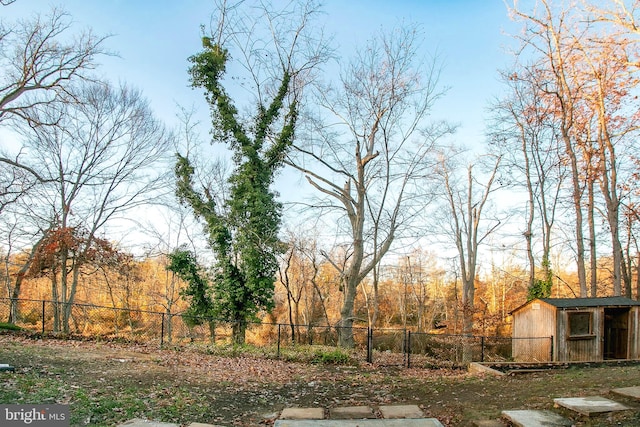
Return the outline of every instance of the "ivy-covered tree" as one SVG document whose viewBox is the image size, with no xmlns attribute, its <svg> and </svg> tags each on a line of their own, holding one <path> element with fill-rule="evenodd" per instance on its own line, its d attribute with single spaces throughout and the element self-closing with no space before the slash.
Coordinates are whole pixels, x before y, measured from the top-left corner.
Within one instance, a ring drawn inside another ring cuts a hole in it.
<svg viewBox="0 0 640 427">
<path fill-rule="evenodd" d="M 223 206 L 217 206 L 212 196 L 206 191 L 202 194 L 195 189 L 192 178 L 194 170 L 187 158 L 179 155 L 175 170 L 177 180 L 177 194 L 181 202 L 186 203 L 194 210 L 195 215 L 205 221 L 210 245 L 216 256 L 216 261 L 213 285 L 214 305 L 213 312 L 215 316 L 233 322 L 233 338 L 235 343 L 243 344 L 247 321 L 254 320 L 261 310 L 269 310 L 273 308 L 274 283 L 278 265 L 276 255 L 283 249 L 278 237 L 282 206 L 276 199 L 276 195 L 270 188 L 276 171 L 282 164 L 283 157 L 292 142 L 296 116 L 296 103 L 292 102 L 287 109 L 283 127 L 275 136 L 269 130 L 283 111 L 283 101 L 289 90 L 290 76 L 288 72 L 284 73 L 279 90 L 269 106 L 259 105 L 255 127 L 252 132 L 241 123 L 232 101 L 220 84 L 228 57 L 228 51 L 204 37 L 204 51 L 190 58 L 193 65 L 190 69 L 193 86 L 205 88 L 207 100 L 211 106 L 214 126 L 219 136 L 223 137 L 233 151 L 235 168 L 228 180 L 230 187 L 229 195 Z M 275 137 L 267 142 L 267 135 Z"/>
<path fill-rule="evenodd" d="M 549 298 L 551 294 L 553 282 L 553 272 L 552 272 L 549 260 L 545 257 L 542 262 L 542 278 L 535 277 L 533 284 L 529 286 L 528 290 L 527 301 L 539 298 Z"/>
<path fill-rule="evenodd" d="M 269 311 L 274 307 L 274 283 L 278 266 L 277 254 L 285 250 L 278 237 L 281 221 L 282 204 L 277 201 L 277 193 L 271 189 L 275 175 L 282 165 L 293 140 L 302 88 L 313 78 L 315 67 L 329 56 L 323 37 L 313 37 L 310 33 L 310 20 L 319 11 L 315 0 L 301 0 L 287 4 L 287 10 L 274 11 L 258 0 L 253 7 L 245 1 L 230 5 L 225 0 L 217 3 L 219 19 L 211 37 L 203 37 L 203 51 L 189 58 L 191 64 L 189 71 L 192 87 L 204 89 L 211 113 L 213 142 L 225 143 L 231 151 L 234 167 L 227 180 L 225 190 L 215 195 L 209 188 L 194 188 L 194 167 L 187 156 L 178 155 L 175 170 L 177 181 L 177 196 L 182 203 L 191 207 L 196 216 L 204 222 L 209 244 L 215 256 L 211 288 L 214 317 L 233 322 L 233 341 L 238 344 L 243 344 L 247 321 L 256 320 L 260 312 Z M 238 49 L 241 67 L 250 75 L 244 78 L 235 71 L 232 81 L 240 81 L 243 88 L 254 96 L 255 113 L 250 117 L 241 113 L 223 85 L 226 68 L 231 57 L 228 45 Z"/>
<path fill-rule="evenodd" d="M 187 283 L 187 287 L 182 291 L 182 296 L 189 301 L 190 305 L 182 317 L 189 326 L 201 325 L 206 321 L 209 325 L 212 339 L 214 340 L 215 336 L 215 317 L 214 306 L 208 279 L 206 273 L 198 263 L 195 254 L 183 247 L 179 247 L 168 255 L 169 263 L 166 268 Z"/>
<path fill-rule="evenodd" d="M 193 177 L 195 170 L 188 157 L 178 154 L 175 170 L 177 181 L 177 196 L 181 202 L 190 206 L 197 217 L 204 221 L 209 244 L 215 255 L 214 271 L 212 280 L 213 312 L 216 318 L 233 322 L 233 341 L 238 344 L 244 343 L 247 321 L 256 320 L 260 311 L 270 311 L 274 306 L 274 284 L 278 265 L 276 255 L 284 250 L 278 236 L 281 220 L 282 205 L 276 200 L 277 194 L 271 188 L 276 173 L 283 164 L 284 157 L 292 143 L 298 111 L 296 79 L 302 70 L 309 71 L 311 64 L 319 62 L 314 51 L 313 62 L 305 61 L 302 67 L 295 67 L 294 55 L 298 50 L 294 48 L 311 12 L 304 8 L 304 19 L 291 35 L 289 42 L 285 42 L 281 36 L 287 32 L 278 31 L 274 57 L 281 59 L 275 68 L 273 62 L 261 64 L 271 72 L 268 84 L 258 88 L 256 113 L 249 119 L 241 115 L 222 84 L 230 54 L 221 41 L 230 39 L 224 33 L 224 27 L 219 27 L 214 38 L 203 37 L 203 51 L 189 58 L 191 83 L 194 88 L 203 88 L 211 111 L 213 141 L 226 143 L 233 155 L 234 168 L 227 181 L 228 188 L 222 201 L 220 194 L 213 194 L 207 189 L 195 189 Z M 229 10 L 222 8 L 222 25 L 231 25 Z M 283 19 L 281 14 L 271 15 L 264 9 L 264 19 L 275 25 L 271 19 Z M 241 20 L 232 22 L 236 32 Z M 272 72 L 278 69 L 282 71 L 275 78 Z M 282 44 L 290 42 L 288 49 Z"/>
</svg>

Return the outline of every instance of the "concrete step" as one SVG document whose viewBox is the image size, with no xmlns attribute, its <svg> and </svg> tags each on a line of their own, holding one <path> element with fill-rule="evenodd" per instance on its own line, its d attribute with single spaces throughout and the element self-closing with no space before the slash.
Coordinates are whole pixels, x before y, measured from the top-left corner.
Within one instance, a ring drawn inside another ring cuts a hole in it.
<svg viewBox="0 0 640 427">
<path fill-rule="evenodd" d="M 178 424 L 173 423 L 169 423 L 143 419 L 135 418 L 117 426 L 118 427 L 179 427 Z M 223 427 L 219 426 L 210 424 L 193 422 L 187 425 L 187 427 Z"/>
<path fill-rule="evenodd" d="M 473 421 L 473 426 L 476 427 L 505 427 L 505 423 L 501 421 L 496 419 L 497 420 L 481 420 Z"/>
<path fill-rule="evenodd" d="M 274 427 L 444 427 L 436 418 L 424 418 L 424 412 L 416 405 L 387 405 L 378 407 L 384 419 L 375 419 L 374 409 L 368 406 L 340 407 L 332 408 L 328 411 L 331 419 L 321 419 L 324 412 L 324 408 L 287 408 L 283 410 L 281 416 L 275 423 Z"/>
<path fill-rule="evenodd" d="M 274 427 L 445 427 L 436 419 L 366 419 L 364 420 L 276 420 Z"/>
<path fill-rule="evenodd" d="M 640 387 L 636 386 L 632 387 L 629 387 L 612 389 L 611 392 L 618 395 L 628 398 L 634 399 L 636 400 L 640 400 Z"/>
<path fill-rule="evenodd" d="M 172 423 L 161 422 L 136 418 L 127 421 L 124 423 L 119 425 L 118 427 L 179 427 L 178 424 Z"/>
<path fill-rule="evenodd" d="M 389 405 L 387 406 L 380 406 L 379 409 L 384 419 L 417 419 L 424 418 L 424 414 L 422 410 L 416 405 Z"/>
<path fill-rule="evenodd" d="M 550 411 L 532 410 L 507 410 L 502 412 L 502 416 L 517 427 L 569 427 L 573 425 L 571 421 L 557 414 Z"/>
<path fill-rule="evenodd" d="M 623 411 L 633 409 L 618 402 L 599 396 L 589 396 L 585 397 L 561 398 L 554 399 L 554 404 L 557 406 L 563 407 L 588 417 L 605 413 Z"/>
<path fill-rule="evenodd" d="M 330 415 L 329 418 L 334 419 L 338 419 L 342 420 L 347 419 L 375 419 L 376 417 L 373 411 L 370 407 L 366 406 L 353 406 L 351 407 L 343 407 L 331 408 L 329 411 Z"/>
<path fill-rule="evenodd" d="M 295 420 L 322 419 L 324 418 L 324 408 L 301 408 L 295 407 L 293 408 L 285 408 L 280 415 L 281 419 Z"/>
</svg>

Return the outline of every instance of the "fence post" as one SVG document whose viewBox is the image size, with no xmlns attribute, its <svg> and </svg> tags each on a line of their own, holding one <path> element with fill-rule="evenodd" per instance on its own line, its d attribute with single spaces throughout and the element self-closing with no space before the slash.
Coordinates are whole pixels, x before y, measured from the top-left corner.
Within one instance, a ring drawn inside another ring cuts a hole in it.
<svg viewBox="0 0 640 427">
<path fill-rule="evenodd" d="M 485 337 L 483 336 L 481 336 L 481 362 L 484 362 L 485 350 Z"/>
<path fill-rule="evenodd" d="M 367 331 L 367 363 L 372 363 L 372 329 L 370 326 Z"/>
<path fill-rule="evenodd" d="M 403 362 L 405 365 L 406 367 L 407 353 L 407 330 L 405 329 L 403 329 Z"/>
<path fill-rule="evenodd" d="M 162 348 L 163 347 L 164 339 L 165 318 L 165 312 L 161 313 L 161 331 L 160 344 L 160 348 Z"/>
<path fill-rule="evenodd" d="M 42 300 L 42 336 L 44 336 L 45 332 L 45 307 L 46 301 L 44 300 Z M 15 323 L 15 320 L 14 321 Z"/>
<path fill-rule="evenodd" d="M 411 360 L 410 361 L 411 351 L 411 331 L 408 331 L 407 340 L 407 368 L 410 368 Z"/>
<path fill-rule="evenodd" d="M 281 324 L 278 324 L 278 333 L 277 350 L 277 359 L 281 358 L 280 357 L 280 353 L 281 335 Z"/>
</svg>

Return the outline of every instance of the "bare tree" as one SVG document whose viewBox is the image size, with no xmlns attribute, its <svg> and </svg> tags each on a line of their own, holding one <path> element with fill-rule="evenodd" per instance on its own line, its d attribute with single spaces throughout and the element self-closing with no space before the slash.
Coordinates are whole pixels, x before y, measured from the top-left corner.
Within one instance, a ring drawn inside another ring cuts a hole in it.
<svg viewBox="0 0 640 427">
<path fill-rule="evenodd" d="M 609 50 L 613 56 L 609 59 L 608 54 L 596 56 L 595 61 L 590 64 L 592 70 L 597 72 L 595 82 L 600 88 L 604 88 L 608 80 L 619 78 L 623 71 L 626 84 L 622 81 L 622 91 L 627 95 L 635 96 L 635 91 L 628 92 L 629 83 L 637 87 L 637 73 L 640 69 L 640 44 L 637 37 L 640 33 L 639 19 L 640 4 L 638 0 L 610 0 L 602 2 L 582 2 L 585 9 L 589 11 L 593 20 L 604 24 L 609 31 L 605 43 L 597 43 L 596 48 Z M 637 181 L 637 172 L 633 172 L 630 179 L 617 179 L 620 190 L 625 191 L 625 195 L 617 193 L 618 189 L 613 182 L 606 183 L 606 180 L 601 180 L 601 186 L 608 209 L 608 221 L 615 219 L 615 210 L 622 209 L 627 234 L 625 248 L 620 241 L 621 256 L 619 256 L 620 268 L 627 296 L 631 296 L 632 280 L 632 267 L 634 259 L 629 250 L 636 238 L 633 234 L 634 224 L 639 221 L 637 203 L 633 200 Z M 612 159 L 612 149 L 619 150 L 611 142 L 617 140 L 616 135 L 624 133 L 614 128 L 620 122 L 612 122 L 613 132 L 610 131 L 608 122 L 602 120 L 603 113 L 607 112 L 608 97 L 601 95 L 620 94 L 616 87 L 613 91 L 610 87 L 594 98 L 600 101 L 599 116 L 599 126 L 603 132 L 598 134 L 602 141 L 601 145 L 605 158 Z M 603 60 L 608 65 L 614 67 L 614 73 L 604 74 L 601 68 Z M 605 178 L 616 180 L 616 172 L 612 171 Z M 637 283 L 640 284 L 640 273 L 637 273 Z M 614 229 L 611 229 L 612 236 L 615 240 Z M 629 116 L 624 116 L 627 124 Z M 617 243 L 613 241 L 614 251 Z M 640 266 L 636 262 L 636 271 Z M 632 136 L 631 141 L 638 138 Z M 613 38 L 613 43 L 609 42 Z"/>
<path fill-rule="evenodd" d="M 42 244 L 46 230 L 39 228 L 39 224 L 25 224 L 24 214 L 29 212 L 25 210 L 14 210 L 4 213 L 0 227 L 0 234 L 5 247 L 2 256 L 2 277 L 7 296 L 10 300 L 9 312 L 7 322 L 14 323 L 18 318 L 18 300 L 21 295 L 22 285 L 33 262 L 36 254 Z"/>
<path fill-rule="evenodd" d="M 39 108 L 61 102 L 73 96 L 69 90 L 71 85 L 77 81 L 92 79 L 91 72 L 96 66 L 96 57 L 106 53 L 102 47 L 105 37 L 99 37 L 88 31 L 81 32 L 73 37 L 71 33 L 71 17 L 63 11 L 54 9 L 46 15 L 35 15 L 32 19 L 9 24 L 4 20 L 0 21 L 0 126 L 10 119 L 29 121 L 35 118 L 28 113 L 30 109 Z M 1 149 L 0 154 L 0 162 L 7 166 L 2 170 L 0 197 L 0 211 L 38 183 L 46 183 L 50 177 L 44 177 L 37 170 L 22 162 L 20 154 L 10 154 Z"/>
<path fill-rule="evenodd" d="M 587 79 L 590 83 L 586 89 L 589 103 L 588 108 L 593 116 L 592 133 L 594 137 L 594 156 L 597 160 L 595 170 L 601 193 L 604 200 L 605 214 L 611 240 L 613 264 L 612 278 L 614 295 L 622 295 L 622 284 L 624 279 L 627 296 L 631 296 L 631 278 L 625 275 L 625 259 L 620 234 L 620 212 L 624 195 L 621 192 L 621 183 L 624 182 L 623 165 L 627 155 L 627 160 L 635 158 L 637 131 L 639 123 L 636 112 L 629 112 L 627 106 L 635 100 L 636 94 L 637 78 L 625 63 L 628 56 L 624 41 L 603 36 L 595 42 L 586 41 L 580 45 L 584 56 Z"/>
<path fill-rule="evenodd" d="M 474 321 L 475 287 L 480 245 L 502 224 L 501 220 L 494 218 L 487 218 L 486 209 L 490 200 L 490 195 L 495 192 L 494 183 L 501 158 L 490 156 L 493 160 L 484 183 L 480 181 L 479 173 L 474 171 L 472 162 L 466 168 L 466 176 L 460 175 L 458 166 L 453 159 L 460 155 L 441 155 L 437 173 L 441 183 L 442 211 L 449 220 L 439 219 L 443 234 L 452 240 L 456 247 L 462 285 L 463 334 L 473 335 Z M 465 346 L 465 361 L 469 361 L 471 356 L 469 347 Z M 481 161 L 489 159 L 485 156 Z"/>
<path fill-rule="evenodd" d="M 3 75 L 0 81 L 0 122 L 11 116 L 17 116 L 25 120 L 33 120 L 26 113 L 29 109 L 57 102 L 74 95 L 68 90 L 74 81 L 92 79 L 90 73 L 96 66 L 96 57 L 106 53 L 101 46 L 106 37 L 98 37 L 89 31 L 80 33 L 70 41 L 66 40 L 71 27 L 71 17 L 63 11 L 54 8 L 48 15 L 37 15 L 31 20 L 9 25 L 3 22 L 0 31 L 0 63 L 4 66 Z"/>
<path fill-rule="evenodd" d="M 598 9 L 592 6 L 574 7 L 553 4 L 546 0 L 541 0 L 539 9 L 528 13 L 517 10 L 517 1 L 513 13 L 525 22 L 526 34 L 522 39 L 525 46 L 532 48 L 537 62 L 538 76 L 537 83 L 539 92 L 545 95 L 543 101 L 552 107 L 559 120 L 559 134 L 565 145 L 565 155 L 569 160 L 573 190 L 573 204 L 576 217 L 576 246 L 581 296 L 587 296 L 587 280 L 584 260 L 583 213 L 586 209 L 590 246 L 590 294 L 595 297 L 597 289 L 597 273 L 596 240 L 598 235 L 597 214 L 601 212 L 606 222 L 613 259 L 611 274 L 614 295 L 622 295 L 622 279 L 630 291 L 630 277 L 624 276 L 626 262 L 620 237 L 620 211 L 624 195 L 620 193 L 623 170 L 634 163 L 635 133 L 638 128 L 636 112 L 628 107 L 633 101 L 637 84 L 635 62 L 637 45 L 620 31 L 620 27 L 628 32 L 634 20 L 632 12 L 636 10 L 637 3 L 629 10 L 622 1 L 613 1 L 613 9 Z M 615 23 L 614 30 L 600 24 Z M 627 178 L 631 178 L 634 172 L 628 172 Z"/>
<path fill-rule="evenodd" d="M 47 214 L 57 229 L 63 230 L 82 225 L 87 231 L 87 236 L 77 256 L 84 257 L 102 229 L 120 213 L 148 203 L 148 199 L 162 182 L 161 178 L 169 168 L 167 164 L 159 166 L 159 162 L 168 154 L 173 137 L 153 115 L 147 102 L 138 91 L 123 86 L 114 88 L 107 84 L 87 83 L 74 92 L 76 102 L 28 110 L 29 117 L 20 128 L 24 141 L 25 161 L 55 183 L 40 188 L 41 204 L 48 209 Z M 69 259 L 70 253 L 60 253 L 60 296 L 64 309 L 62 318 L 63 328 L 67 329 L 73 301 L 78 284 L 81 263 Z M 55 126 L 28 126 L 25 123 L 57 123 Z"/>
<path fill-rule="evenodd" d="M 322 88 L 318 96 L 320 117 L 302 143 L 295 145 L 296 155 L 287 163 L 302 172 L 319 195 L 314 205 L 318 212 L 331 211 L 347 226 L 339 232 L 347 244 L 346 262 L 328 258 L 340 274 L 344 296 L 339 325 L 339 345 L 351 348 L 354 344 L 352 328 L 355 318 L 354 304 L 358 286 L 388 252 L 394 240 L 408 228 L 417 214 L 429 201 L 419 181 L 429 167 L 428 155 L 435 142 L 451 129 L 443 124 L 429 125 L 427 119 L 436 99 L 442 95 L 437 86 L 439 71 L 437 60 L 424 64 L 420 43 L 420 35 L 416 26 L 406 25 L 386 34 L 380 34 L 356 54 L 354 60 L 344 67 L 337 85 Z"/>
<path fill-rule="evenodd" d="M 576 139 L 585 137 L 579 116 L 581 94 L 575 59 L 578 54 L 575 40 L 573 24 L 568 10 L 552 9 L 550 2 L 546 0 L 541 0 L 540 8 L 531 13 L 519 9 L 517 0 L 511 10 L 513 16 L 524 22 L 525 30 L 520 38 L 524 48 L 530 48 L 536 55 L 538 73 L 539 77 L 536 83 L 539 89 L 546 97 L 546 102 L 553 106 L 558 120 L 560 137 L 564 145 L 564 153 L 570 166 L 570 174 L 572 186 L 572 199 L 575 216 L 575 241 L 577 269 L 581 296 L 587 296 L 587 285 L 585 261 L 584 214 L 583 200 L 584 190 L 583 171 L 582 166 L 587 162 L 581 163 L 580 146 L 585 146 L 584 142 Z M 595 236 L 591 235 L 591 242 L 595 245 Z M 592 252 L 592 260 L 596 259 Z"/>
<path fill-rule="evenodd" d="M 529 289 L 550 288 L 552 276 L 551 263 L 552 238 L 559 203 L 567 172 L 561 154 L 563 150 L 558 139 L 558 124 L 551 108 L 542 98 L 543 94 L 538 90 L 536 68 L 523 67 L 517 71 L 503 73 L 503 78 L 509 89 L 507 96 L 494 104 L 495 115 L 490 136 L 493 144 L 497 147 L 500 153 L 504 153 L 502 163 L 515 187 L 524 187 L 527 193 L 527 206 L 524 215 L 525 226 L 522 234 L 525 239 L 529 270 Z M 537 256 L 537 246 L 541 244 L 541 255 Z"/>
</svg>

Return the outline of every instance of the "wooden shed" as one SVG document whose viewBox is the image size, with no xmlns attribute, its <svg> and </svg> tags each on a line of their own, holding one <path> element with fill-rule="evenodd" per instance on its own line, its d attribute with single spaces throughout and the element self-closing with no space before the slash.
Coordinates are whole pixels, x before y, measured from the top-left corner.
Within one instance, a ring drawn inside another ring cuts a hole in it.
<svg viewBox="0 0 640 427">
<path fill-rule="evenodd" d="M 600 361 L 608 359 L 638 359 L 640 355 L 640 314 L 640 302 L 624 297 L 604 297 L 602 298 L 546 298 L 533 300 L 521 306 L 513 311 L 512 346 L 513 356 L 516 361 Z"/>
</svg>

